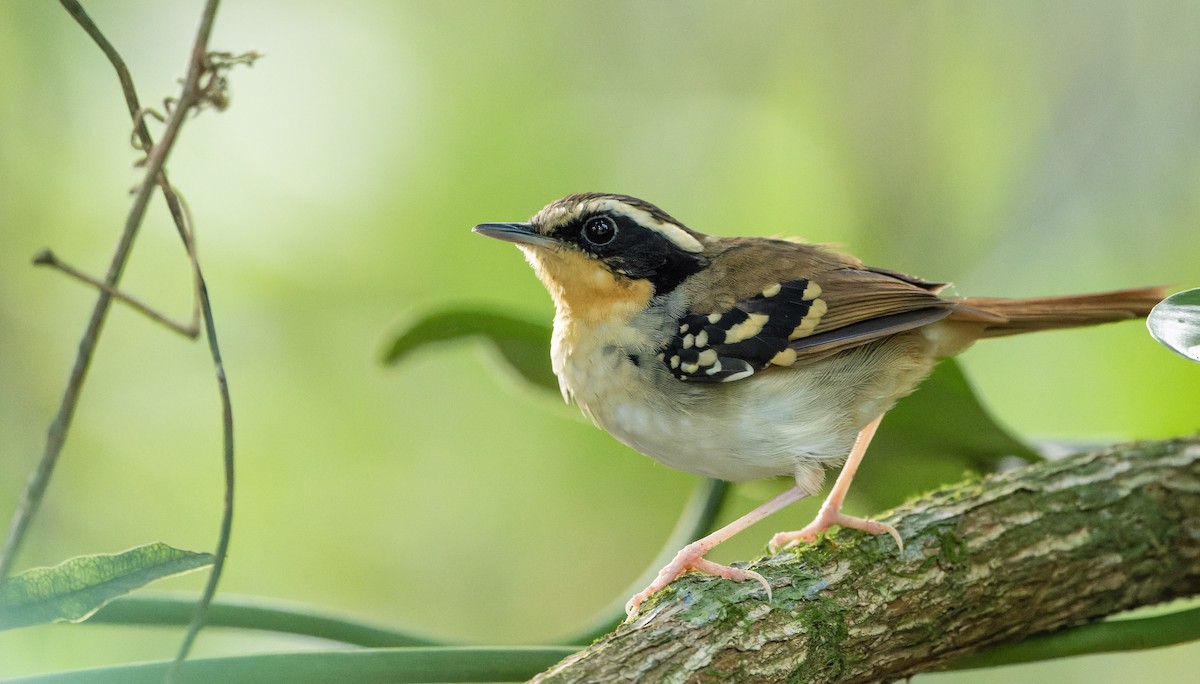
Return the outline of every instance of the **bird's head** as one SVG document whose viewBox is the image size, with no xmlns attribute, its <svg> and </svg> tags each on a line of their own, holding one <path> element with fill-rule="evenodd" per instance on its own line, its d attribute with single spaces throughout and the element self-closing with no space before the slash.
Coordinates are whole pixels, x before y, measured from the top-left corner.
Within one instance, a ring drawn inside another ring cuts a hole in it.
<svg viewBox="0 0 1200 684">
<path fill-rule="evenodd" d="M 474 226 L 474 232 L 518 244 L 552 296 L 561 314 L 565 313 L 599 322 L 616 316 L 626 318 L 645 307 L 652 297 L 668 293 L 689 276 L 704 268 L 708 262 L 704 254 L 708 236 L 692 231 L 649 202 L 622 195 L 589 193 L 572 195 L 550 203 L 525 223 L 490 223 Z"/>
</svg>

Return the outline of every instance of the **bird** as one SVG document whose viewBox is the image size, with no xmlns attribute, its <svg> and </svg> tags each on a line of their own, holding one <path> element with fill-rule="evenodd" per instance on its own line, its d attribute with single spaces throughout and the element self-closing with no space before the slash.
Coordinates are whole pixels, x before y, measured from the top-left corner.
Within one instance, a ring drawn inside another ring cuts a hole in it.
<svg viewBox="0 0 1200 684">
<path fill-rule="evenodd" d="M 964 298 L 948 296 L 945 284 L 870 265 L 829 246 L 767 237 L 718 237 L 693 230 L 650 202 L 622 194 L 576 193 L 549 203 L 526 222 L 480 223 L 472 231 L 518 245 L 556 305 L 549 355 L 564 399 L 621 442 L 667 466 L 706 477 L 735 482 L 787 476 L 795 485 L 720 529 L 684 547 L 645 589 L 626 603 L 627 620 L 635 619 L 643 602 L 690 570 L 735 581 L 756 580 L 771 595 L 771 586 L 760 573 L 707 561 L 704 554 L 730 537 L 792 503 L 820 491 L 827 468 L 842 468 L 814 521 L 800 530 L 777 533 L 767 545 L 772 552 L 815 538 L 833 525 L 892 536 L 901 550 L 904 540 L 888 523 L 845 515 L 841 509 L 853 477 L 885 413 L 926 378 L 940 359 L 957 355 L 980 339 L 1144 317 L 1166 294 L 1160 286 L 1092 294 L 1031 298 Z"/>
</svg>

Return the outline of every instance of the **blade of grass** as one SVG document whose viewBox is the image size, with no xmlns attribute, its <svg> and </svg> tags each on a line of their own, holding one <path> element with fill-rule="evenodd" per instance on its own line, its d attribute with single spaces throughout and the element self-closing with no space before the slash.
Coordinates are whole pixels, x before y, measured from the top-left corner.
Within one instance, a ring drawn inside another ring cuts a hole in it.
<svg viewBox="0 0 1200 684">
<path fill-rule="evenodd" d="M 249 596 L 230 596 L 226 594 L 215 598 L 209 606 L 206 622 L 207 626 L 271 631 L 314 637 L 365 647 L 403 647 L 444 645 L 436 640 L 322 610 L 311 606 Z M 114 600 L 87 620 L 84 624 L 109 624 L 175 626 L 187 625 L 190 620 L 198 598 L 195 594 L 179 595 L 163 592 L 140 592 Z"/>
<path fill-rule="evenodd" d="M 1019 642 L 1001 645 L 954 661 L 947 670 L 963 670 L 985 668 L 1048 660 L 1066 657 L 1157 648 L 1193 641 L 1200 639 L 1200 607 L 1162 615 L 1132 619 L 1115 619 L 1083 625 L 1063 631 L 1032 637 Z"/>
<path fill-rule="evenodd" d="M 325 684 L 329 682 L 353 682 L 357 684 L 427 682 L 505 682 L 526 680 L 575 652 L 575 647 L 436 647 L 429 648 L 373 649 L 279 653 L 192 660 L 182 663 L 174 680 L 182 684 L 221 682 L 254 682 L 258 684 Z M 170 660 L 156 662 L 95 668 L 1 680 L 0 684 L 150 684 L 160 682 L 171 666 Z"/>
</svg>

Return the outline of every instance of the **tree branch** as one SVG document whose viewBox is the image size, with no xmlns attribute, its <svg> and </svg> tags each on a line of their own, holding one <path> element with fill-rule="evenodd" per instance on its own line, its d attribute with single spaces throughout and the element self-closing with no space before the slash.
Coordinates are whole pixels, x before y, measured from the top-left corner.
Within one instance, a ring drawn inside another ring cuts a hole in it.
<svg viewBox="0 0 1200 684">
<path fill-rule="evenodd" d="M 673 584 L 641 617 L 535 678 L 534 682 L 653 681 L 850 682 L 887 681 L 946 667 L 954 660 L 998 644 L 1098 619 L 1113 613 L 1200 592 L 1200 438 L 1128 445 L 1042 464 L 945 488 L 893 511 L 886 519 L 898 528 L 907 544 L 900 554 L 890 538 L 845 531 L 754 564 L 775 588 L 771 603 L 754 583 L 740 584 L 692 575 Z"/>
</svg>

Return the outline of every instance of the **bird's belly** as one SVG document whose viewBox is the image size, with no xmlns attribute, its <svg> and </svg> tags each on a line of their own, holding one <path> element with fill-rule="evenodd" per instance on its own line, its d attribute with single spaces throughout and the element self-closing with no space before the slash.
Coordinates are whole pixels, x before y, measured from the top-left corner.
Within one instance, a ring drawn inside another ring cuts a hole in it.
<svg viewBox="0 0 1200 684">
<path fill-rule="evenodd" d="M 638 396 L 615 391 L 597 402 L 577 396 L 577 400 L 600 426 L 624 443 L 670 467 L 705 476 L 732 481 L 740 481 L 796 474 L 839 462 L 846 455 L 860 426 L 852 416 L 825 408 L 823 392 L 793 381 L 777 388 L 760 378 L 755 386 L 733 384 L 678 387 L 678 381 L 668 376 L 667 391 L 650 391 Z"/>
<path fill-rule="evenodd" d="M 689 415 L 664 413 L 657 407 L 631 402 L 614 405 L 605 416 L 597 416 L 598 422 L 611 434 L 629 446 L 669 467 L 704 476 L 731 481 L 740 481 L 792 474 L 795 469 L 795 459 L 785 454 L 747 447 L 743 442 L 738 449 L 732 449 L 730 435 L 712 435 L 706 421 Z"/>
<path fill-rule="evenodd" d="M 605 335 L 574 336 L 556 329 L 553 366 L 563 388 L 592 420 L 622 442 L 670 467 L 732 482 L 788 475 L 817 486 L 824 466 L 835 466 L 845 459 L 859 431 L 910 391 L 932 367 L 932 359 L 911 353 L 916 343 L 896 338 L 884 344 L 864 346 L 805 367 L 769 369 L 750 378 L 726 383 L 689 383 L 678 380 L 646 350 L 654 347 L 639 339 L 610 341 Z"/>
</svg>

